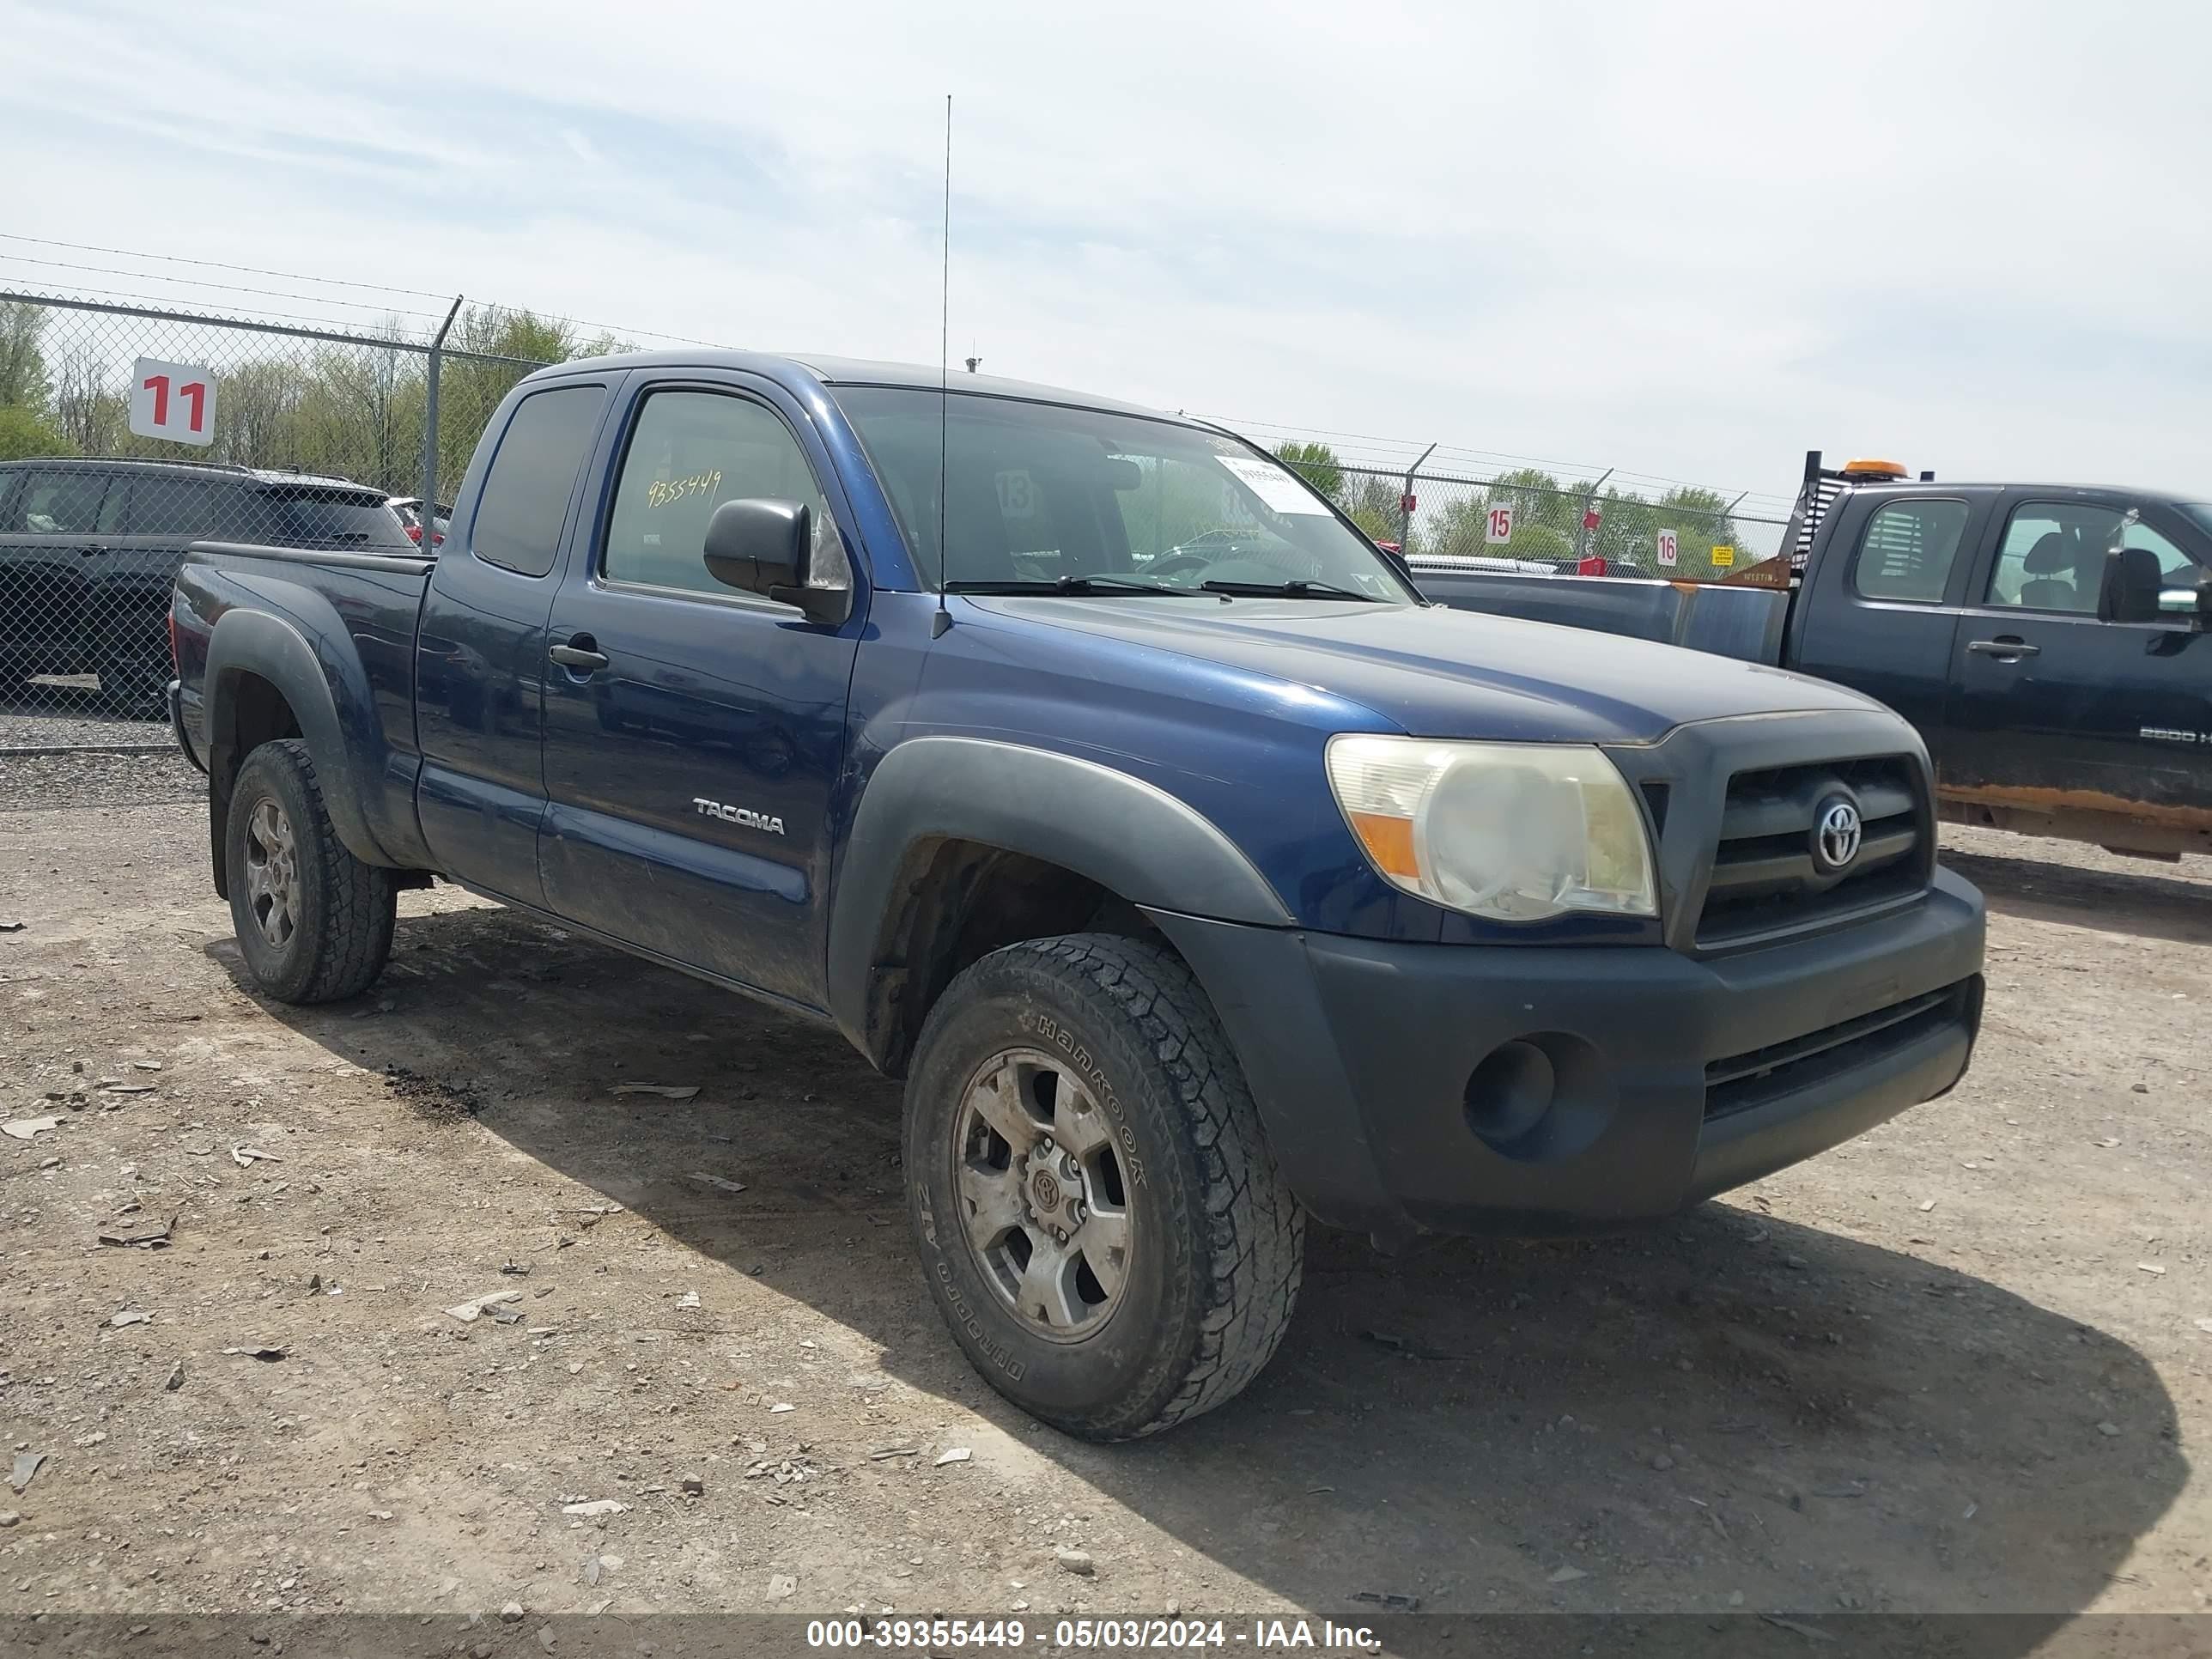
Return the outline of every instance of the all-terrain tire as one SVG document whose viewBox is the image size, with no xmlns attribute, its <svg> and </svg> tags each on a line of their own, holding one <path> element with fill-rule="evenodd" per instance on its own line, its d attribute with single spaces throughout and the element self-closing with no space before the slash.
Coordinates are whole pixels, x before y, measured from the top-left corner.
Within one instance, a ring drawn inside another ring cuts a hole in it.
<svg viewBox="0 0 2212 1659">
<path fill-rule="evenodd" d="M 341 843 L 330 821 L 308 747 L 299 739 L 284 739 L 255 748 L 240 768 L 233 792 L 225 836 L 227 886 L 240 950 L 255 983 L 276 1001 L 304 1005 L 332 1001 L 358 994 L 375 981 L 389 957 L 396 918 L 397 885 L 393 871 L 362 863 Z M 288 929 L 283 938 L 272 938 L 264 919 L 267 901 L 253 878 L 256 851 L 264 866 L 267 860 L 254 825 L 282 824 L 291 850 L 285 860 Z M 278 817 L 271 821 L 264 811 L 272 805 Z"/>
<path fill-rule="evenodd" d="M 1305 1217 L 1278 1169 L 1241 1068 L 1208 1000 L 1187 967 L 1165 949 L 1122 936 L 1080 933 L 1023 942 L 984 957 L 957 976 L 931 1010 L 913 1056 L 905 1097 L 905 1158 L 911 1220 L 931 1291 L 957 1340 L 991 1386 L 1036 1417 L 1086 1439 L 1118 1440 L 1153 1433 L 1224 1403 L 1245 1387 L 1273 1356 L 1288 1325 L 1303 1272 Z M 1012 1051 L 1042 1053 L 1081 1085 L 1111 1136 L 1130 1239 L 1120 1287 L 1096 1328 L 1073 1339 L 1042 1334 L 1018 1313 L 975 1237 L 960 1179 L 975 1120 L 963 1103 Z"/>
</svg>

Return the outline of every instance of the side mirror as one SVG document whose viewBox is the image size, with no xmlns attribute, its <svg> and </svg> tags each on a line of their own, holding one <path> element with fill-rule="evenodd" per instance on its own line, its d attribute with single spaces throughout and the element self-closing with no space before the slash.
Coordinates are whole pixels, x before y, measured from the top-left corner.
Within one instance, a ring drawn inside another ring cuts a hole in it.
<svg viewBox="0 0 2212 1659">
<path fill-rule="evenodd" d="M 815 622 L 842 623 L 849 612 L 849 589 L 807 586 L 812 535 L 811 514 L 805 504 L 781 499 L 743 498 L 723 502 L 713 514 L 704 537 L 703 560 L 711 575 L 727 586 L 794 605 Z"/>
<path fill-rule="evenodd" d="M 2158 597 L 2157 608 L 2160 617 L 2188 621 L 2197 631 L 2212 630 L 2212 574 L 2206 574 L 2191 586 L 2161 588 Z"/>
</svg>

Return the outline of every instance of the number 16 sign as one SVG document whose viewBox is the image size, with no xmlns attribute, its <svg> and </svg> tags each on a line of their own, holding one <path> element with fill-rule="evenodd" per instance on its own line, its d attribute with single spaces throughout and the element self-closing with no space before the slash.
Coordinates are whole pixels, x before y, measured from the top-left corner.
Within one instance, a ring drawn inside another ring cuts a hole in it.
<svg viewBox="0 0 2212 1659">
<path fill-rule="evenodd" d="M 216 390 L 213 374 L 204 366 L 177 364 L 142 357 L 135 363 L 127 429 L 135 435 L 204 447 L 212 443 L 216 406 Z"/>
</svg>

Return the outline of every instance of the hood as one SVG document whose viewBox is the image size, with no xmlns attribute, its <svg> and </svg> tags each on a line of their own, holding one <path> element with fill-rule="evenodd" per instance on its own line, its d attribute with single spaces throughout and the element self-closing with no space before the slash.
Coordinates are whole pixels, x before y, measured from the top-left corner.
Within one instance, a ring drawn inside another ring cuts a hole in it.
<svg viewBox="0 0 2212 1659">
<path fill-rule="evenodd" d="M 1881 708 L 1875 702 L 1837 685 L 1780 670 L 1678 647 L 1583 629 L 1445 608 L 1298 600 L 1078 597 L 970 597 L 968 603 L 998 617 L 1075 631 L 1312 688 L 1359 704 L 1414 736 L 1518 741 L 1651 742 L 1680 724 L 1725 717 Z"/>
</svg>

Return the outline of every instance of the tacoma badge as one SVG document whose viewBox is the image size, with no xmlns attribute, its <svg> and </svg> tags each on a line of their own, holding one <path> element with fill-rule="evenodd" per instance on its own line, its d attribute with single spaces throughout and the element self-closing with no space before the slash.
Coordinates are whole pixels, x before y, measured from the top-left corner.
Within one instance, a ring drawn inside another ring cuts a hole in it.
<svg viewBox="0 0 2212 1659">
<path fill-rule="evenodd" d="M 744 808 L 732 806 L 702 798 L 695 798 L 693 804 L 699 813 L 744 827 L 781 836 L 786 832 L 782 819 Z"/>
</svg>

